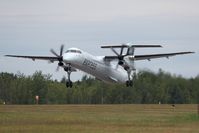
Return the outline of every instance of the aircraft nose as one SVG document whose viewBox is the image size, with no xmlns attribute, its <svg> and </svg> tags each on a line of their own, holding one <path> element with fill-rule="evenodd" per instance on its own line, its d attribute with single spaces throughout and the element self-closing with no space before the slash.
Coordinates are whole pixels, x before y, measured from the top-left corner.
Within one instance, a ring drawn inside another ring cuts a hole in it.
<svg viewBox="0 0 199 133">
<path fill-rule="evenodd" d="M 74 59 L 74 55 L 70 54 L 64 54 L 63 56 L 63 60 L 68 63 L 71 63 L 72 59 Z"/>
<path fill-rule="evenodd" d="M 65 53 L 63 56 L 63 61 L 66 63 L 75 64 L 79 62 L 80 58 L 81 57 L 76 54 Z"/>
</svg>

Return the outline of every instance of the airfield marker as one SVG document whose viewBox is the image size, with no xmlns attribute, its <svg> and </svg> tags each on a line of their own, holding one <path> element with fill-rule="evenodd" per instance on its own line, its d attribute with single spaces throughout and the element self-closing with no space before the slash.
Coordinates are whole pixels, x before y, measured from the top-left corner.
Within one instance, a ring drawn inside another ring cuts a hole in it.
<svg viewBox="0 0 199 133">
<path fill-rule="evenodd" d="M 36 102 L 37 105 L 39 102 L 39 96 L 37 95 L 35 96 Z"/>
</svg>

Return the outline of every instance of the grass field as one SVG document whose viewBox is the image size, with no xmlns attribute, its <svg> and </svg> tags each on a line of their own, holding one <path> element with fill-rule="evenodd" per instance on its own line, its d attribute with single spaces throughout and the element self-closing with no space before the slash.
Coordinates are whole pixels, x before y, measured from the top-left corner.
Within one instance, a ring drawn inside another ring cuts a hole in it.
<svg viewBox="0 0 199 133">
<path fill-rule="evenodd" d="M 197 105 L 178 105 L 174 108 L 170 105 L 0 105 L 0 133 L 134 133 L 132 132 L 139 133 L 145 132 L 150 133 L 199 133 L 199 117 L 197 114 Z"/>
</svg>

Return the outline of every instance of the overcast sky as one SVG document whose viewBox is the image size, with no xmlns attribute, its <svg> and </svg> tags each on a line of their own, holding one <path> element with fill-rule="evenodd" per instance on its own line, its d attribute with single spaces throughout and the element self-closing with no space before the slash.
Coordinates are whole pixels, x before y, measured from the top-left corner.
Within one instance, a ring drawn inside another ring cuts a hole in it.
<svg viewBox="0 0 199 133">
<path fill-rule="evenodd" d="M 197 54 L 172 57 L 170 60 L 164 59 L 160 59 L 149 61 L 142 61 L 136 62 L 137 70 L 148 69 L 156 72 L 160 68 L 173 74 L 182 75 L 186 77 L 194 77 L 199 74 L 199 7 L 198 9 L 199 1 L 197 0 L 113 0 L 31 0 L 0 0 L 0 72 L 12 72 L 16 73 L 19 71 L 27 75 L 31 74 L 37 70 L 42 70 L 43 72 L 52 74 L 54 79 L 59 79 L 66 74 L 64 71 L 55 72 L 57 63 L 49 64 L 44 61 L 38 61 L 34 62 L 30 60 L 11 58 L 7 58 L 2 55 L 9 54 L 32 55 L 53 55 L 48 51 L 52 48 L 58 51 L 61 44 L 65 44 L 65 49 L 72 47 L 76 47 L 95 55 L 114 55 L 108 50 L 104 50 L 100 49 L 100 45 L 129 42 L 138 43 L 155 43 L 162 44 L 164 48 L 158 49 L 137 49 L 136 54 L 141 54 L 162 53 L 184 51 L 195 51 Z M 72 79 L 75 80 L 82 77 L 78 73 L 72 75 Z"/>
</svg>

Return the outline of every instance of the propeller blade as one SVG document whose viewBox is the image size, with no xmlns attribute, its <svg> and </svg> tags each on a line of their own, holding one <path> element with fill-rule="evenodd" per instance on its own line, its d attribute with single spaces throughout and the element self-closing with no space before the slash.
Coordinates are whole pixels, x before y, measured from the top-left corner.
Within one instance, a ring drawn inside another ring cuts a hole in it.
<svg viewBox="0 0 199 133">
<path fill-rule="evenodd" d="M 111 47 L 111 49 L 117 56 L 121 56 L 117 53 L 117 51 Z"/>
<path fill-rule="evenodd" d="M 62 56 L 64 47 L 63 43 L 60 48 L 60 56 Z"/>
<path fill-rule="evenodd" d="M 59 55 L 52 49 L 49 51 L 56 56 L 59 57 Z"/>
<path fill-rule="evenodd" d="M 62 54 L 63 56 L 64 45 L 62 44 L 60 48 L 60 55 L 59 55 L 52 49 L 49 51 L 56 56 L 57 57 L 58 57 L 59 62 L 57 67 L 56 70 L 57 71 L 59 71 L 60 66 L 63 66 L 64 65 L 62 61 L 63 61 L 63 57 Z M 51 61 L 50 61 L 51 63 L 53 62 Z"/>
<path fill-rule="evenodd" d="M 123 52 L 124 47 L 121 47 L 120 56 L 124 53 Z"/>
</svg>

